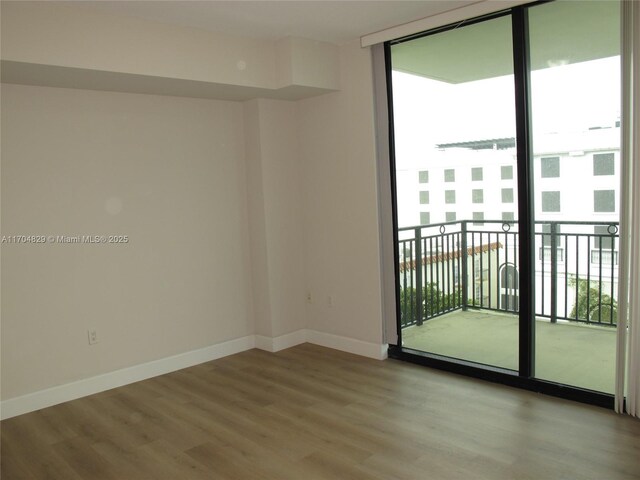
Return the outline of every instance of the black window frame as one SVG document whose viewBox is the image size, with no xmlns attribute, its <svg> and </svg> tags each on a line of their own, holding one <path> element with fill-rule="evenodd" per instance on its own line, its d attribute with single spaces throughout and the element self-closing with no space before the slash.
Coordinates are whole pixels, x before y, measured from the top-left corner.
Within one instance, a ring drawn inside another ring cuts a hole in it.
<svg viewBox="0 0 640 480">
<path fill-rule="evenodd" d="M 549 0 L 540 1 L 514 7 L 463 22 L 444 26 L 428 31 L 384 43 L 389 120 L 390 167 L 395 172 L 392 69 L 391 64 L 391 45 L 507 15 L 511 17 L 512 30 L 514 78 L 515 82 L 517 168 L 516 173 L 519 256 L 519 284 L 523 287 L 519 291 L 519 330 L 518 351 L 519 365 L 518 372 L 402 347 L 402 335 L 400 323 L 400 303 L 396 304 L 398 344 L 389 346 L 389 357 L 399 359 L 465 375 L 612 409 L 614 404 L 613 394 L 592 391 L 535 377 L 535 299 L 533 289 L 535 285 L 535 259 L 536 255 L 534 219 L 534 160 L 532 146 L 530 74 L 528 32 L 528 10 Z M 397 203 L 395 197 L 392 201 L 396 250 L 398 246 Z M 399 298 L 399 278 L 396 264 L 396 298 Z M 511 180 L 504 177 L 501 168 L 501 180 Z M 391 185 L 395 196 L 395 185 Z"/>
</svg>

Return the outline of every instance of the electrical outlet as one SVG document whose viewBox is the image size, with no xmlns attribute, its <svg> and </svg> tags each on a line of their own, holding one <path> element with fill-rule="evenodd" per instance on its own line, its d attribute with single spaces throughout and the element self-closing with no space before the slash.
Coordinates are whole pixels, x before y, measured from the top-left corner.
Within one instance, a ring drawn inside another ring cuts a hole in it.
<svg viewBox="0 0 640 480">
<path fill-rule="evenodd" d="M 91 345 L 98 343 L 98 339 L 97 330 L 93 329 L 94 330 L 88 330 L 88 343 Z"/>
</svg>

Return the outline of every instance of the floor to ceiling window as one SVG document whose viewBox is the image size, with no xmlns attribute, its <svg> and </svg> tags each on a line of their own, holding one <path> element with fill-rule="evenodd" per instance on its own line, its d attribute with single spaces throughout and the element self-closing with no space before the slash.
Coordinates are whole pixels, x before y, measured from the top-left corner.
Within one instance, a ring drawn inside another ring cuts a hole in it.
<svg viewBox="0 0 640 480">
<path fill-rule="evenodd" d="M 531 86 L 534 210 L 536 229 L 536 314 L 541 318 L 536 324 L 536 377 L 613 394 L 614 388 L 617 302 L 620 146 L 620 12 L 618 2 L 552 2 L 529 9 L 529 45 L 531 69 Z"/>
<path fill-rule="evenodd" d="M 387 50 L 393 122 L 397 260 L 396 293 L 400 343 L 395 353 L 419 356 L 426 364 L 430 360 L 495 372 L 531 388 L 568 389 L 603 404 L 609 402 L 614 387 L 617 280 L 620 96 L 619 5 L 616 1 L 558 2 L 531 4 L 482 18 L 388 43 Z"/>
<path fill-rule="evenodd" d="M 448 30 L 391 46 L 396 156 L 396 170 L 400 259 L 400 303 L 404 345 L 410 348 L 514 370 L 518 369 L 517 289 L 516 285 L 518 258 L 517 225 L 517 167 L 515 155 L 515 110 L 511 20 L 509 16 L 503 16 L 462 28 Z"/>
</svg>

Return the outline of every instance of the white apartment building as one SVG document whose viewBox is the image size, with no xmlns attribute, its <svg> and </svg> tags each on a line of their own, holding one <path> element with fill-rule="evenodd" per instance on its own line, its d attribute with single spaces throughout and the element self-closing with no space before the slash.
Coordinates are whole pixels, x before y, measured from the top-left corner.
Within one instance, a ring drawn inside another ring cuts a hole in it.
<svg viewBox="0 0 640 480">
<path fill-rule="evenodd" d="M 557 317 L 570 318 L 578 290 L 578 279 L 587 280 L 598 293 L 615 299 L 617 288 L 617 224 L 619 217 L 619 124 L 570 133 L 550 133 L 534 137 L 534 202 L 536 226 L 535 250 L 536 258 L 536 314 L 551 317 L 552 305 Z M 513 275 L 518 269 L 517 223 L 510 223 L 518 219 L 516 150 L 514 138 L 498 138 L 438 145 L 438 150 L 428 153 L 423 163 L 412 169 L 397 171 L 399 227 L 422 226 L 420 235 L 428 237 L 457 232 L 464 228 L 469 232 L 466 247 L 500 241 L 499 266 L 474 275 L 475 291 L 469 294 L 470 299 L 497 297 L 499 309 L 518 309 L 517 275 Z M 460 245 L 450 246 L 435 242 L 437 252 L 423 252 L 432 255 L 449 248 L 460 249 Z M 400 239 L 412 237 L 414 231 L 400 231 Z M 492 287 L 490 292 L 478 285 L 487 283 L 487 276 Z M 424 249 L 428 250 L 433 241 L 425 242 Z M 406 252 L 401 251 L 401 256 L 406 259 Z M 554 257 L 551 245 L 556 247 Z"/>
<path fill-rule="evenodd" d="M 396 171 L 398 190 L 398 222 L 400 227 L 433 224 L 462 220 L 513 220 L 517 218 L 517 175 L 515 138 L 500 138 L 439 145 L 440 150 L 429 152 L 421 166 Z M 567 221 L 618 221 L 619 209 L 619 127 L 605 127 L 571 134 L 545 134 L 535 139 L 534 150 L 535 214 L 536 220 Z"/>
</svg>

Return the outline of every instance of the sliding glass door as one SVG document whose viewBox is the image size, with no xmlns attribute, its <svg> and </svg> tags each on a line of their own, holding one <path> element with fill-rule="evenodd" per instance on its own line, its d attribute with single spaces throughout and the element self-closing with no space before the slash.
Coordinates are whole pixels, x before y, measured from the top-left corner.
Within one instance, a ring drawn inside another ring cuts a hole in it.
<svg viewBox="0 0 640 480">
<path fill-rule="evenodd" d="M 391 97 L 397 260 L 396 283 L 399 344 L 396 351 L 436 362 L 491 372 L 509 383 L 561 392 L 569 385 L 608 400 L 613 390 L 617 293 L 617 273 L 620 98 L 619 79 L 619 3 L 610 1 L 594 2 L 548 2 L 519 7 L 490 16 L 388 43 L 387 63 Z"/>
<path fill-rule="evenodd" d="M 535 210 L 536 377 L 542 379 L 608 393 L 614 393 L 618 271 L 618 246 L 620 166 L 620 12 L 618 2 L 553 2 L 529 8 L 532 124 Z"/>
<path fill-rule="evenodd" d="M 502 16 L 458 29 L 448 30 L 391 46 L 393 90 L 398 231 L 400 262 L 400 308 L 403 344 L 407 348 L 513 370 L 518 370 L 518 262 L 514 84 L 510 16 Z"/>
</svg>

